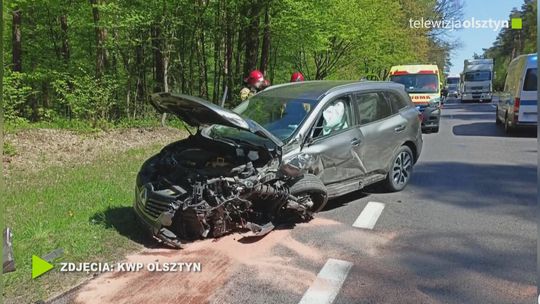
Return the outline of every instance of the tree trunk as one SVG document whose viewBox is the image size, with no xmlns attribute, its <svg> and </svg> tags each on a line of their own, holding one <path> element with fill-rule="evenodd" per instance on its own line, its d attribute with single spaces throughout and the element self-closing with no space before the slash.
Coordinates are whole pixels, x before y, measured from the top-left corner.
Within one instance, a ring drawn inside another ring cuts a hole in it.
<svg viewBox="0 0 540 304">
<path fill-rule="evenodd" d="M 136 91 L 136 101 L 143 103 L 145 96 L 145 83 L 144 79 L 145 79 L 144 57 L 143 46 L 138 44 L 135 48 L 135 63 L 137 72 Z"/>
<path fill-rule="evenodd" d="M 277 64 L 277 56 L 279 48 L 279 45 L 276 43 L 274 43 L 274 46 L 272 50 L 270 58 L 271 58 L 270 71 L 270 83 L 272 83 L 274 82 L 275 72 L 275 68 Z"/>
<path fill-rule="evenodd" d="M 226 22 L 225 45 L 225 50 L 224 73 L 224 84 L 231 90 L 233 85 L 232 80 L 232 74 L 233 52 L 233 34 L 231 13 L 228 0 L 226 6 L 225 18 Z M 228 98 L 234 94 L 229 93 L 226 100 L 231 100 Z M 225 90 L 225 88 L 222 89 Z"/>
<path fill-rule="evenodd" d="M 259 43 L 259 20 L 261 8 L 259 1 L 253 1 L 249 13 L 249 18 L 250 22 L 248 26 L 245 31 L 245 42 L 246 40 L 245 52 L 244 75 L 248 75 L 250 71 L 251 71 L 257 68 L 258 55 Z"/>
<path fill-rule="evenodd" d="M 205 51 L 205 38 L 204 34 L 201 28 L 201 32 L 199 34 L 199 38 L 197 41 L 197 57 L 199 76 L 198 75 L 199 81 L 199 96 L 208 99 L 208 94 L 207 71 L 207 66 L 205 56 L 206 56 Z"/>
<path fill-rule="evenodd" d="M 43 108 L 47 109 L 50 107 L 49 92 L 49 86 L 47 82 L 46 81 L 42 81 L 41 84 L 42 86 L 41 91 L 42 99 L 41 97 Z"/>
<path fill-rule="evenodd" d="M 180 92 L 182 93 L 186 93 L 187 84 L 186 80 L 185 61 L 186 44 L 187 44 L 184 40 L 186 36 L 184 32 L 180 30 L 180 41 L 182 42 L 179 47 L 178 54 L 179 69 L 180 85 Z"/>
<path fill-rule="evenodd" d="M 47 21 L 50 34 L 50 39 L 52 43 L 55 54 L 57 58 L 57 60 L 61 60 L 61 49 L 57 44 L 58 41 L 61 40 L 56 33 L 54 29 L 54 28 L 56 24 L 51 20 L 50 14 L 50 10 L 47 6 L 46 11 Z"/>
<path fill-rule="evenodd" d="M 194 29 L 190 45 L 191 46 L 190 50 L 189 63 L 189 74 L 188 72 L 189 78 L 189 93 L 187 93 L 191 95 L 193 94 L 195 85 L 194 84 L 194 54 L 198 54 L 196 44 L 196 38 L 197 40 L 195 33 L 196 31 Z"/>
<path fill-rule="evenodd" d="M 221 55 L 220 48 L 222 41 L 222 34 L 221 30 L 216 30 L 214 33 L 214 65 L 213 67 L 214 71 L 213 84 L 212 101 L 215 102 L 217 101 L 219 97 L 218 95 L 220 91 L 220 79 L 221 73 L 220 69 L 221 63 Z M 221 29 L 223 29 L 220 16 L 222 9 L 221 0 L 216 2 L 216 6 L 214 20 L 214 24 Z"/>
<path fill-rule="evenodd" d="M 270 22 L 269 9 L 270 6 L 267 2 L 265 9 L 264 28 L 263 33 L 262 46 L 260 64 L 260 68 L 259 68 L 262 73 L 266 75 L 265 73 L 268 67 L 271 39 L 270 26 Z"/>
<path fill-rule="evenodd" d="M 105 29 L 99 25 L 100 19 L 100 14 L 98 6 L 102 2 L 99 0 L 90 0 L 92 7 L 93 20 L 95 29 L 96 49 L 96 77 L 99 78 L 103 75 L 107 66 L 107 52 L 105 46 L 105 42 L 107 34 Z"/>
<path fill-rule="evenodd" d="M 59 17 L 59 19 L 61 30 L 61 41 L 62 39 L 61 54 L 63 59 L 66 64 L 69 62 L 70 54 L 69 42 L 68 37 L 68 29 L 67 16 L 68 15 L 64 14 Z"/>
<path fill-rule="evenodd" d="M 209 2 L 204 0 L 199 0 L 199 14 L 198 18 L 199 28 L 199 36 L 197 42 L 197 59 L 199 66 L 199 96 L 209 100 L 208 91 L 208 78 L 207 65 L 206 54 L 205 31 L 205 27 L 203 21 L 203 16 L 207 6 Z"/>
<path fill-rule="evenodd" d="M 170 54 L 169 50 L 169 46 L 165 46 L 165 51 L 162 57 L 163 61 L 163 91 L 165 92 L 169 92 L 168 78 L 169 74 L 168 75 L 169 63 L 169 54 Z M 167 113 L 163 113 L 162 115 L 161 122 L 161 126 L 164 127 L 166 126 Z"/>
<path fill-rule="evenodd" d="M 243 56 L 245 52 L 244 48 L 246 39 L 245 35 L 247 26 L 245 20 L 249 10 L 247 4 L 243 1 L 239 3 L 237 14 L 239 16 L 237 19 L 237 30 L 235 30 L 235 35 L 237 35 L 236 46 L 236 53 L 234 53 L 235 62 L 234 73 L 233 75 L 234 81 L 243 80 L 248 74 L 240 74 L 244 72 L 243 70 L 244 58 Z"/>
<path fill-rule="evenodd" d="M 161 30 L 158 24 L 153 25 L 151 30 L 153 55 L 154 63 L 154 79 L 155 81 L 154 92 L 160 92 L 164 90 L 164 66 L 162 50 L 162 39 Z"/>
<path fill-rule="evenodd" d="M 21 30 L 22 14 L 21 9 L 17 8 L 13 10 L 12 15 L 13 19 L 12 20 L 12 70 L 16 72 L 22 72 L 22 53 Z"/>
<path fill-rule="evenodd" d="M 169 75 L 168 71 L 169 67 L 169 52 L 167 50 L 163 56 L 163 91 L 165 92 L 169 92 L 169 88 L 168 81 Z"/>
<path fill-rule="evenodd" d="M 237 35 L 238 35 L 236 48 L 235 63 L 235 70 L 234 76 L 237 78 L 242 78 L 242 79 L 248 75 L 246 74 L 240 75 L 241 71 L 242 62 L 242 52 L 244 44 L 245 39 L 244 38 L 244 33 L 245 31 L 241 29 L 241 26 L 239 31 Z"/>
</svg>

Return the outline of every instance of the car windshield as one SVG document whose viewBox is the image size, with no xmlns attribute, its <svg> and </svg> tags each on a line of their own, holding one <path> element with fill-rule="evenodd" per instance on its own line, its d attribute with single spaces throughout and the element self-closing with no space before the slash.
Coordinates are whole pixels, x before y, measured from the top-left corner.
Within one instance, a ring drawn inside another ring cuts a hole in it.
<svg viewBox="0 0 540 304">
<path fill-rule="evenodd" d="M 447 78 L 447 84 L 450 85 L 455 84 L 459 84 L 459 78 Z"/>
<path fill-rule="evenodd" d="M 476 72 L 469 72 L 465 74 L 465 81 L 486 81 L 491 80 L 491 72 L 489 71 L 480 71 Z"/>
<path fill-rule="evenodd" d="M 438 76 L 434 74 L 409 74 L 405 75 L 394 75 L 390 77 L 391 81 L 399 83 L 405 85 L 405 90 L 409 93 L 437 93 L 439 88 Z"/>
<path fill-rule="evenodd" d="M 241 115 L 242 117 L 250 119 L 256 122 L 285 143 L 301 124 L 308 114 L 316 104 L 317 100 L 302 99 L 294 98 L 294 99 L 264 95 L 256 95 L 237 106 L 233 111 Z M 211 136 L 216 137 L 242 139 L 250 141 L 257 140 L 255 135 L 245 131 L 229 127 L 216 125 L 211 128 Z"/>
</svg>

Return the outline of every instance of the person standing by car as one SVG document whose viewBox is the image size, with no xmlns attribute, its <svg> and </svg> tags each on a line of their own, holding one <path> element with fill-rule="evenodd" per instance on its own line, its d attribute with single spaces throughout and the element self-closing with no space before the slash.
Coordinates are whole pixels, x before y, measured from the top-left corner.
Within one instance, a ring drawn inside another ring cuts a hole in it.
<svg viewBox="0 0 540 304">
<path fill-rule="evenodd" d="M 291 76 L 290 82 L 296 82 L 303 81 L 305 80 L 303 74 L 299 72 L 294 72 Z"/>
<path fill-rule="evenodd" d="M 271 86 L 271 84 L 269 80 L 268 79 L 264 79 L 263 84 L 262 83 L 260 91 L 264 90 L 269 87 Z"/>
<path fill-rule="evenodd" d="M 245 87 L 241 89 L 240 93 L 240 97 L 241 101 L 243 101 L 254 95 L 263 89 L 264 79 L 264 75 L 258 70 L 253 70 L 244 81 L 246 85 Z"/>
</svg>

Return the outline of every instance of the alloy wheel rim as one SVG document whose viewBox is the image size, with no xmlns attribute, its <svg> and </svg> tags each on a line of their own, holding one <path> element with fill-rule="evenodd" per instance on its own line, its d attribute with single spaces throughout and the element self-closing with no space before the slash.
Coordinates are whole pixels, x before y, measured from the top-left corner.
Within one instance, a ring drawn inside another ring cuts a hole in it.
<svg viewBox="0 0 540 304">
<path fill-rule="evenodd" d="M 410 154 L 405 151 L 399 153 L 394 162 L 392 172 L 392 177 L 393 181 L 396 186 L 400 187 L 406 184 L 411 176 L 412 164 L 412 158 Z"/>
</svg>

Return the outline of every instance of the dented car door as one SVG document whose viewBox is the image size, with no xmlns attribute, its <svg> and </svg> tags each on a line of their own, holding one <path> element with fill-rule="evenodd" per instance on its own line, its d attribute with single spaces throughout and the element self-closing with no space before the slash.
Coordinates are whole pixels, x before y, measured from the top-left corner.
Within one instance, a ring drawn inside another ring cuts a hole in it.
<svg viewBox="0 0 540 304">
<path fill-rule="evenodd" d="M 321 179 L 324 184 L 328 185 L 358 178 L 365 174 L 365 167 L 355 148 L 362 143 L 363 139 L 362 133 L 356 124 L 350 95 L 344 95 L 336 98 L 329 102 L 325 109 L 320 113 L 312 129 L 308 140 L 308 144 L 304 146 L 303 153 L 312 155 L 314 160 L 310 170 Z"/>
</svg>

